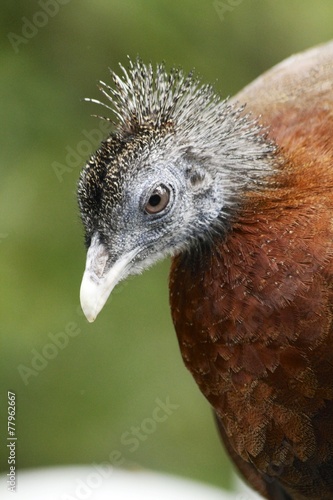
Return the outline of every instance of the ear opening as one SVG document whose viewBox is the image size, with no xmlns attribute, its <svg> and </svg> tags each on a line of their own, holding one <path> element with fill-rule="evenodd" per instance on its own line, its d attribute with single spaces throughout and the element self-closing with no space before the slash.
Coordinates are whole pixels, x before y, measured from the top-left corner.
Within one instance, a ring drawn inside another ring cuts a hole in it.
<svg viewBox="0 0 333 500">
<path fill-rule="evenodd" d="M 187 179 L 190 187 L 193 191 L 204 191 L 210 188 L 212 184 L 212 177 L 209 171 L 200 164 L 196 163 L 189 166 L 186 172 Z"/>
<path fill-rule="evenodd" d="M 202 185 L 205 180 L 205 172 L 201 171 L 203 170 L 201 168 L 200 171 L 196 170 L 190 174 L 189 178 L 189 182 L 190 182 L 193 188 Z"/>
</svg>

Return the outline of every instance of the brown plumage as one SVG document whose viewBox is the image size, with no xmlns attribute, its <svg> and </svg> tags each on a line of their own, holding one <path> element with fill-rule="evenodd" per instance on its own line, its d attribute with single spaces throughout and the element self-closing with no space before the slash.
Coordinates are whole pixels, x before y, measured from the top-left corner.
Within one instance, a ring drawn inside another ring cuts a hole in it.
<svg viewBox="0 0 333 500">
<path fill-rule="evenodd" d="M 320 500 L 333 499 L 333 188 L 333 42 L 290 58 L 259 78 L 236 96 L 233 101 L 242 104 L 268 129 L 268 138 L 262 130 L 256 133 L 274 147 L 264 154 L 275 162 L 273 172 L 259 189 L 255 184 L 243 190 L 234 208 L 226 216 L 223 228 L 217 227 L 199 247 L 176 250 L 170 273 L 170 299 L 172 315 L 183 359 L 203 393 L 215 410 L 221 435 L 226 447 L 239 470 L 254 488 L 268 499 Z"/>
<path fill-rule="evenodd" d="M 183 358 L 202 391 L 215 409 L 223 429 L 223 439 L 228 441 L 233 451 L 233 458 L 242 471 L 243 460 L 259 471 L 259 475 L 277 478 L 293 498 L 333 499 L 333 175 L 333 48 L 331 44 L 327 49 L 311 51 L 275 68 L 242 91 L 236 98 L 259 116 L 262 123 L 269 126 L 269 136 L 279 145 L 281 169 L 270 189 L 258 195 L 250 192 L 227 237 L 215 240 L 214 251 L 194 262 L 178 256 L 173 261 L 170 279 L 171 310 Z M 258 479 L 259 491 L 268 497 L 266 481 Z"/>
</svg>

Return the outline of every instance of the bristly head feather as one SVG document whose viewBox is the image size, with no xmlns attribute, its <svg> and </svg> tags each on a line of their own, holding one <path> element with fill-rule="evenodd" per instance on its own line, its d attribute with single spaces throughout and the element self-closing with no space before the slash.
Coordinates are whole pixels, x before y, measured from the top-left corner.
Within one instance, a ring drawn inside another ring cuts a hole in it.
<svg viewBox="0 0 333 500">
<path fill-rule="evenodd" d="M 107 99 L 107 104 L 91 99 L 112 113 L 114 120 L 114 131 L 92 156 L 81 173 L 78 188 L 78 196 L 81 215 L 86 231 L 86 243 L 93 246 L 87 264 L 89 269 L 92 254 L 96 257 L 95 267 L 100 273 L 100 255 L 104 264 L 106 255 L 109 268 L 122 269 L 120 279 L 129 274 L 136 274 L 164 257 L 186 251 L 199 253 L 217 237 L 222 239 L 246 198 L 245 191 L 264 191 L 268 180 L 274 177 L 276 163 L 276 148 L 267 138 L 265 130 L 240 107 L 220 98 L 210 85 L 203 84 L 193 72 L 186 74 L 180 69 L 174 68 L 167 72 L 164 64 L 144 64 L 138 57 L 133 63 L 130 59 L 128 70 L 121 66 L 121 77 L 111 70 L 112 86 L 100 81 L 99 89 Z"/>
<path fill-rule="evenodd" d="M 216 217 L 216 223 L 208 224 L 206 216 L 202 218 L 213 233 L 220 219 L 224 225 L 231 211 L 237 209 L 245 191 L 261 191 L 274 176 L 277 164 L 276 146 L 269 141 L 265 129 L 240 107 L 220 98 L 211 85 L 203 84 L 193 71 L 187 74 L 176 67 L 167 72 L 164 64 L 144 64 L 139 57 L 133 63 L 130 59 L 128 70 L 121 65 L 122 77 L 111 70 L 112 87 L 101 81 L 99 88 L 109 101 L 105 104 L 95 99 L 90 100 L 109 110 L 113 116 L 114 131 L 91 158 L 81 173 L 78 192 L 81 214 L 85 214 L 86 227 L 93 227 L 91 207 L 92 198 L 100 208 L 95 218 L 100 223 L 110 217 L 108 207 L 121 203 L 122 195 L 141 169 L 146 180 L 152 173 L 151 167 L 156 164 L 161 174 L 173 164 L 179 179 L 187 175 L 186 171 L 197 172 L 193 179 L 197 176 L 207 179 L 195 189 L 195 196 L 204 199 L 207 194 L 207 183 L 209 179 L 212 187 L 211 198 L 206 200 L 207 206 L 203 209 L 210 220 Z M 202 231 L 207 235 L 209 231 Z"/>
<path fill-rule="evenodd" d="M 105 107 L 114 114 L 115 120 L 107 119 L 113 122 L 116 136 L 121 140 L 151 133 L 157 136 L 172 134 L 173 150 L 191 151 L 193 155 L 205 160 L 209 159 L 215 164 L 215 168 L 220 169 L 222 165 L 227 176 L 232 175 L 228 180 L 234 182 L 233 174 L 242 174 L 246 171 L 245 177 L 241 175 L 243 185 L 246 177 L 253 181 L 263 180 L 269 172 L 266 161 L 267 157 L 276 155 L 276 147 L 267 140 L 266 130 L 248 114 L 244 113 L 244 106 L 237 107 L 226 99 L 221 99 L 211 85 L 203 84 L 193 71 L 187 74 L 175 66 L 168 73 L 164 63 L 158 64 L 153 68 L 152 63 L 144 64 L 139 57 L 134 62 L 129 59 L 129 69 L 121 65 L 122 77 L 110 69 L 113 87 L 101 81 L 99 87 L 108 100 L 107 104 L 94 99 L 89 100 Z M 265 165 L 262 164 L 261 159 L 265 159 Z"/>
<path fill-rule="evenodd" d="M 179 112 L 184 112 L 186 107 L 191 105 L 193 99 L 198 97 L 197 92 L 200 82 L 198 78 L 194 77 L 193 72 L 186 75 L 181 69 L 173 68 L 167 74 L 164 63 L 158 64 L 155 71 L 152 64 L 144 64 L 138 57 L 135 62 L 129 61 L 129 70 L 120 65 L 124 77 L 119 77 L 114 71 L 110 70 L 114 85 L 114 89 L 103 82 L 100 82 L 102 92 L 110 101 L 114 113 L 119 120 L 118 131 L 124 134 L 131 134 L 136 133 L 141 129 L 154 127 L 159 130 L 169 123 L 177 122 Z M 214 92 L 208 85 L 206 95 L 212 97 Z"/>
</svg>

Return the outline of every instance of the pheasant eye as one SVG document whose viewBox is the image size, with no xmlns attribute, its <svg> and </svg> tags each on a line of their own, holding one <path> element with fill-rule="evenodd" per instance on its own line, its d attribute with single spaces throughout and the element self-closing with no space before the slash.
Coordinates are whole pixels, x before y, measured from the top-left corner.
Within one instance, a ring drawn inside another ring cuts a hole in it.
<svg viewBox="0 0 333 500">
<path fill-rule="evenodd" d="M 167 206 L 169 202 L 170 198 L 170 193 L 169 189 L 162 185 L 154 189 L 149 198 L 145 206 L 145 211 L 149 214 L 156 214 L 162 212 Z"/>
</svg>

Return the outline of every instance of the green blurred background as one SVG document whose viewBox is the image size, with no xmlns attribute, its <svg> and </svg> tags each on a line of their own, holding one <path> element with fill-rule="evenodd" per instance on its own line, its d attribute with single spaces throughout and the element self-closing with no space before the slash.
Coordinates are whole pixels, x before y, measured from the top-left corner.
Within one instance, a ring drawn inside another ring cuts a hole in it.
<svg viewBox="0 0 333 500">
<path fill-rule="evenodd" d="M 77 463 L 97 463 L 110 460 L 110 454 L 118 449 L 125 467 L 140 467 L 173 473 L 227 487 L 231 485 L 232 469 L 220 445 L 210 409 L 183 365 L 169 313 L 167 285 L 169 262 L 164 262 L 145 274 L 120 285 L 95 323 L 89 325 L 80 312 L 78 301 L 79 286 L 85 262 L 85 253 L 75 194 L 79 169 L 95 146 L 99 121 L 89 115 L 102 112 L 98 107 L 82 101 L 84 97 L 100 98 L 96 80 L 109 81 L 108 67 L 117 68 L 118 61 L 127 64 L 127 54 L 133 58 L 138 54 L 146 61 L 180 65 L 189 71 L 193 66 L 205 81 L 212 82 L 223 96 L 232 95 L 262 72 L 289 55 L 331 38 L 333 33 L 333 3 L 329 0 L 317 2 L 310 0 L 221 0 L 217 2 L 201 0 L 94 0 L 2 1 L 0 52 L 2 128 L 0 158 L 1 349 L 1 469 L 7 471 L 5 414 L 7 390 L 15 391 L 17 396 L 18 468 Z M 151 421 L 157 398 L 165 402 L 167 398 L 176 407 L 164 422 L 153 425 Z M 120 436 L 138 426 L 143 426 L 138 446 L 128 446 Z M 56 346 L 54 339 L 63 340 L 62 348 Z M 67 335 L 72 327 L 75 337 Z"/>
</svg>

